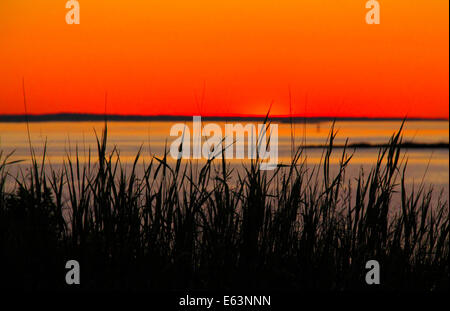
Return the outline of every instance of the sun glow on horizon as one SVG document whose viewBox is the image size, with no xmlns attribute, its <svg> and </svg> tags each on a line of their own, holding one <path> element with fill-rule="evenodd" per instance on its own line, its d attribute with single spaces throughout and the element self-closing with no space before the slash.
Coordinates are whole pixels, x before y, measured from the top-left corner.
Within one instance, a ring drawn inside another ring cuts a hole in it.
<svg viewBox="0 0 450 311">
<path fill-rule="evenodd" d="M 105 113 L 105 92 L 108 93 L 107 114 L 144 115 L 263 116 L 270 110 L 272 115 L 322 117 L 408 117 L 449 119 L 449 80 L 448 1 L 432 0 L 409 1 L 401 0 L 381 3 L 381 25 L 365 24 L 365 0 L 322 1 L 274 0 L 188 0 L 121 1 L 117 0 L 80 1 L 80 25 L 68 25 L 65 21 L 65 1 L 45 0 L 37 2 L 26 0 L 5 0 L 0 2 L 0 114 L 24 114 L 21 79 L 25 79 L 28 109 L 31 114 L 63 113 Z"/>
</svg>

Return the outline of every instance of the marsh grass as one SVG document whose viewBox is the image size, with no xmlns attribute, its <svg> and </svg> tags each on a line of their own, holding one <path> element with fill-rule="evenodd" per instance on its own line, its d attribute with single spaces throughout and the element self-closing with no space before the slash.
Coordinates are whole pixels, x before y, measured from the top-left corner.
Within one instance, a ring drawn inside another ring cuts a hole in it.
<svg viewBox="0 0 450 311">
<path fill-rule="evenodd" d="M 430 291 L 448 289 L 449 230 L 448 201 L 434 198 L 434 190 L 422 184 L 408 192 L 405 185 L 407 163 L 401 149 L 401 129 L 391 137 L 389 144 L 379 150 L 378 158 L 372 169 L 352 179 L 344 176 L 352 155 L 344 147 L 337 172 L 331 171 L 330 160 L 335 153 L 333 147 L 336 131 L 332 127 L 320 166 L 308 167 L 302 147 L 292 154 L 292 162 L 271 172 L 260 171 L 258 158 L 244 166 L 244 173 L 233 171 L 224 159 L 207 160 L 199 167 L 191 162 L 180 161 L 170 163 L 167 153 L 160 158 L 155 158 L 141 170 L 137 169 L 142 155 L 139 150 L 130 172 L 123 167 L 118 149 L 107 152 L 107 124 L 97 141 L 96 155 L 89 152 L 87 164 L 81 164 L 77 149 L 74 157 L 68 156 L 62 169 L 46 171 L 46 150 L 40 159 L 31 151 L 31 168 L 17 176 L 7 174 L 8 167 L 15 164 L 9 161 L 10 155 L 0 154 L 0 246 L 2 286 L 26 288 L 64 288 L 65 262 L 71 259 L 79 260 L 81 267 L 81 289 L 143 289 L 160 290 L 183 289 L 251 289 L 293 290 L 306 289 L 341 290 L 373 290 L 365 282 L 365 263 L 374 258 L 381 264 L 381 284 L 376 289 Z M 5 185 L 8 178 L 14 178 L 15 190 L 6 192 Z M 393 195 L 400 195 L 401 200 L 393 201 Z"/>
</svg>

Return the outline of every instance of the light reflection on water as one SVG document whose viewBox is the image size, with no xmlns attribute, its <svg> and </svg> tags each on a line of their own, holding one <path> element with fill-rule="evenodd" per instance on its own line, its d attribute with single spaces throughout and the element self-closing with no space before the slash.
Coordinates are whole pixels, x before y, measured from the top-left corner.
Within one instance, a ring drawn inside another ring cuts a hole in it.
<svg viewBox="0 0 450 311">
<path fill-rule="evenodd" d="M 47 147 L 47 159 L 53 168 L 59 168 L 68 155 L 75 156 L 77 148 L 80 161 L 86 161 L 91 150 L 91 158 L 95 163 L 96 155 L 96 142 L 94 129 L 100 137 L 104 124 L 100 122 L 44 122 L 30 124 L 31 140 L 37 155 L 41 155 L 46 141 Z M 142 147 L 141 163 L 149 163 L 153 155 L 162 157 L 165 150 L 175 138 L 169 135 L 171 126 L 178 122 L 109 122 L 108 127 L 109 150 L 116 146 L 119 151 L 122 163 L 127 167 L 133 162 L 137 152 Z M 408 186 L 419 183 L 423 180 L 427 184 L 432 184 L 438 191 L 442 189 L 447 200 L 449 189 L 449 149 L 424 149 L 410 148 L 404 155 L 408 161 L 407 180 Z M 401 125 L 401 121 L 337 121 L 335 127 L 339 132 L 334 144 L 343 145 L 348 137 L 350 143 L 363 143 L 378 144 L 387 143 L 390 137 Z M 16 175 L 18 170 L 26 168 L 29 164 L 30 155 L 25 123 L 0 123 L 0 149 L 7 153 L 14 151 L 11 160 L 24 160 L 24 162 L 9 168 L 11 174 Z M 449 123 L 445 121 L 408 121 L 403 132 L 404 140 L 419 143 L 436 143 L 449 141 Z M 293 124 L 295 145 L 299 146 L 304 143 L 308 145 L 325 144 L 332 122 L 320 122 L 322 123 Z M 347 171 L 347 177 L 352 178 L 357 177 L 362 167 L 367 172 L 375 163 L 378 153 L 377 149 L 351 149 L 347 151 L 354 154 Z M 279 123 L 279 162 L 289 163 L 291 155 L 291 124 Z M 322 149 L 306 149 L 307 165 L 312 167 L 321 163 Z M 342 150 L 337 148 L 331 160 L 332 170 L 336 170 Z M 228 160 L 231 166 L 238 170 L 242 168 L 243 160 Z M 225 122 L 216 122 L 223 128 Z M 191 125 L 188 121 L 187 125 L 192 129 Z"/>
</svg>

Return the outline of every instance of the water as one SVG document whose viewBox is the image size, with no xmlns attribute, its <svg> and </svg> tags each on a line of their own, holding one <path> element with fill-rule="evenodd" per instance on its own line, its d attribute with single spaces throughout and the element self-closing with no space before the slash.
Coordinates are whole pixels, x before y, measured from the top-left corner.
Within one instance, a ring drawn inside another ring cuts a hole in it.
<svg viewBox="0 0 450 311">
<path fill-rule="evenodd" d="M 96 140 L 95 131 L 99 137 L 104 126 L 103 122 L 44 122 L 40 123 L 30 123 L 30 134 L 32 145 L 37 155 L 41 155 L 45 144 L 47 148 L 47 161 L 54 168 L 58 168 L 70 156 L 75 156 L 77 148 L 80 161 L 87 161 L 90 148 L 94 162 L 96 157 Z M 165 150 L 175 138 L 170 136 L 170 127 L 177 122 L 109 122 L 108 127 L 109 151 L 115 146 L 120 152 L 121 162 L 126 165 L 133 162 L 138 150 L 142 148 L 141 162 L 148 163 L 153 156 L 162 157 Z M 410 148 L 403 154 L 408 161 L 407 180 L 408 188 L 422 181 L 429 185 L 433 185 L 437 191 L 443 190 L 445 198 L 448 199 L 449 187 L 449 150 L 444 148 Z M 363 143 L 378 144 L 387 143 L 390 137 L 401 125 L 401 121 L 338 121 L 334 127 L 339 131 L 335 141 L 336 145 L 343 145 L 348 137 L 349 143 Z M 331 122 L 319 122 L 321 123 L 294 124 L 292 129 L 290 123 L 279 123 L 279 162 L 289 163 L 291 156 L 291 133 L 294 134 L 295 145 L 319 145 L 325 143 L 331 127 Z M 10 175 L 16 175 L 20 169 L 25 170 L 30 164 L 30 155 L 26 123 L 0 123 L 0 149 L 5 153 L 14 152 L 10 160 L 21 160 L 24 161 L 9 168 Z M 419 143 L 449 143 L 449 123 L 445 121 L 408 121 L 404 130 L 404 140 Z M 379 150 L 375 148 L 359 148 L 349 151 L 355 154 L 347 171 L 347 177 L 356 177 L 362 168 L 367 170 L 375 164 Z M 321 162 L 322 148 L 306 149 L 307 163 L 312 167 Z M 332 159 L 332 168 L 336 169 L 342 150 L 337 149 Z M 243 160 L 229 160 L 231 166 L 242 167 Z M 224 122 L 218 122 L 219 126 L 224 127 Z M 192 129 L 192 125 L 188 121 L 187 125 Z M 243 121 L 244 125 L 249 122 Z"/>
</svg>

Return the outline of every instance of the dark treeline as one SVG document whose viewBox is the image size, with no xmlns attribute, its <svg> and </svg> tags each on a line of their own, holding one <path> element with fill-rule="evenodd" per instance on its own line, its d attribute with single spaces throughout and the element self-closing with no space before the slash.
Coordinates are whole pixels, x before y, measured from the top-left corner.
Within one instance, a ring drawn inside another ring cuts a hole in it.
<svg viewBox="0 0 450 311">
<path fill-rule="evenodd" d="M 192 116 L 188 115 L 130 115 L 108 114 L 70 113 L 56 113 L 54 114 L 0 114 L 0 122 L 75 122 L 98 121 L 103 121 L 106 119 L 111 122 L 118 121 L 147 122 L 145 121 L 192 121 Z M 273 122 L 288 123 L 302 123 L 306 121 L 309 123 L 313 123 L 331 121 L 402 121 L 402 118 L 383 118 L 353 117 L 313 117 L 291 116 L 270 117 Z M 231 121 L 251 121 L 256 122 L 265 120 L 265 116 L 243 116 L 202 116 L 203 121 Z M 445 119 L 431 119 L 409 118 L 408 121 L 449 121 Z"/>
</svg>

